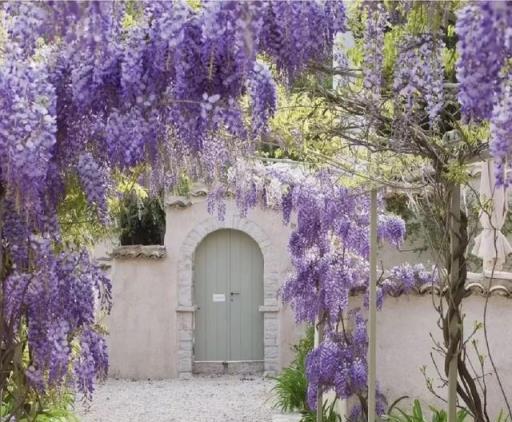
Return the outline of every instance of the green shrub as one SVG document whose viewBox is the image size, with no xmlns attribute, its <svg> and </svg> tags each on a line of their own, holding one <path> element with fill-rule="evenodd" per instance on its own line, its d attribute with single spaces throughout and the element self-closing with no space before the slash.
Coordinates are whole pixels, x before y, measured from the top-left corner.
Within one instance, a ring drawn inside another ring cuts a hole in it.
<svg viewBox="0 0 512 422">
<path fill-rule="evenodd" d="M 314 331 L 313 327 L 308 327 L 305 336 L 300 340 L 298 344 L 293 346 L 295 356 L 290 366 L 286 368 L 275 378 L 276 384 L 273 390 L 277 395 L 276 407 L 285 412 L 292 412 L 297 411 L 302 413 L 309 411 L 306 403 L 307 385 L 307 380 L 305 374 L 305 365 L 306 357 L 313 348 L 314 340 Z"/>
<path fill-rule="evenodd" d="M 21 419 L 17 419 L 18 422 L 79 422 L 79 419 L 75 416 L 71 410 L 74 403 L 74 398 L 73 394 L 66 392 L 63 393 L 51 391 L 44 395 L 33 394 L 33 399 L 25 400 L 25 413 L 31 417 L 25 417 Z M 0 421 L 7 421 L 11 420 L 10 415 L 15 414 L 16 404 L 16 397 L 7 391 L 0 406 Z"/>
<path fill-rule="evenodd" d="M 118 217 L 120 229 L 120 241 L 121 245 L 154 245 L 163 244 L 165 233 L 165 213 L 162 206 L 160 198 L 142 198 L 134 193 L 125 196 L 121 203 Z"/>
</svg>

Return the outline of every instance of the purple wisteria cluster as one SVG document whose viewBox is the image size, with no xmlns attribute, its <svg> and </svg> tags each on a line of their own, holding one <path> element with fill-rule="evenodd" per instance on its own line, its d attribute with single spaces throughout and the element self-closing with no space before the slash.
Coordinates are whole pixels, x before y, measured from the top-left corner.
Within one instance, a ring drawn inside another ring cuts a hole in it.
<svg viewBox="0 0 512 422">
<path fill-rule="evenodd" d="M 333 389 L 339 398 L 367 397 L 367 337 L 364 310 L 354 306 L 354 302 L 349 303 L 350 295 L 363 294 L 366 304 L 369 275 L 369 194 L 360 189 L 348 189 L 337 182 L 339 174 L 324 170 L 312 173 L 300 167 L 295 167 L 239 161 L 230 171 L 228 185 L 224 187 L 223 194 L 232 193 L 242 213 L 259 204 L 281 212 L 286 224 L 293 216 L 295 225 L 289 241 L 289 248 L 293 269 L 281 292 L 283 301 L 290 304 L 294 311 L 297 322 L 315 324 L 322 323 L 325 338 L 309 356 L 306 363 L 308 383 L 308 403 L 313 409 L 316 405 L 317 392 Z M 384 295 L 410 292 L 424 284 L 434 282 L 432 275 L 421 266 L 402 265 L 388 269 L 378 284 L 378 307 L 382 306 Z M 394 215 L 386 213 L 380 199 L 378 223 L 378 236 L 380 241 L 386 241 L 397 247 L 404 241 L 405 225 L 403 220 Z M 210 197 L 212 203 L 222 199 L 217 189 Z M 383 411 L 382 399 L 379 408 Z"/>
<path fill-rule="evenodd" d="M 38 212 L 45 211 L 39 186 L 52 171 L 53 185 L 63 181 L 62 167 L 76 168 L 90 197 L 104 196 L 103 171 L 96 172 L 92 169 L 125 169 L 149 161 L 154 172 L 179 174 L 183 165 L 208 167 L 221 139 L 232 157 L 255 142 L 276 110 L 276 87 L 268 66 L 256 58 L 263 55 L 287 80 L 293 80 L 308 63 L 328 60 L 331 54 L 334 33 L 344 28 L 345 14 L 342 1 L 268 2 L 207 1 L 198 9 L 191 8 L 187 2 L 142 2 L 134 4 L 133 24 L 126 23 L 126 2 L 71 2 L 62 5 L 50 2 L 5 3 L 5 24 L 9 37 L 0 72 L 2 135 L 0 151 L 8 159 L 2 167 L 2 180 L 9 181 L 9 193 L 14 190 Z M 247 94 L 250 99 L 250 119 L 246 120 L 239 100 Z M 204 153 L 213 136 L 217 136 L 215 150 Z M 176 177 L 160 177 L 153 180 L 176 180 Z M 45 39 L 46 45 L 37 44 L 37 39 Z M 91 186 L 97 186 L 97 193 L 90 192 Z M 83 174 L 87 167 L 89 176 Z"/>
<path fill-rule="evenodd" d="M 3 36 L 0 69 L 0 222 L 2 254 L 11 264 L 1 269 L 5 313 L 1 317 L 9 320 L 13 330 L 22 321 L 27 325 L 30 362 L 26 375 L 35 389 L 65 382 L 67 369 L 71 364 L 78 389 L 91 393 L 94 377 L 106 371 L 104 344 L 90 314 L 98 291 L 110 289 L 99 271 L 83 253 L 67 253 L 62 244 L 56 210 L 68 192 L 70 181 L 79 180 L 88 200 L 104 218 L 111 173 L 145 165 L 151 168 L 151 189 L 170 189 L 185 170 L 213 181 L 239 155 L 252 151 L 276 108 L 276 86 L 269 68 L 274 67 L 280 77 L 292 82 L 309 63 L 330 59 L 334 34 L 345 27 L 345 11 L 342 0 L 324 2 L 264 1 L 204 1 L 198 9 L 185 1 L 126 2 L 122 1 L 1 2 Z M 1 332 L 1 344 L 17 338 L 14 331 Z M 70 350 L 76 341 L 81 351 L 75 355 Z"/>
<path fill-rule="evenodd" d="M 70 381 L 69 372 L 70 364 L 75 375 L 71 379 L 81 391 L 88 395 L 93 392 L 93 381 L 96 376 L 106 376 L 108 361 L 105 341 L 96 329 L 95 317 L 98 311 L 108 312 L 111 306 L 110 281 L 85 251 L 55 253 L 50 240 L 32 236 L 28 243 L 34 271 L 14 271 L 3 281 L 4 305 L 4 334 L 3 345 L 8 350 L 17 340 L 22 324 L 26 324 L 30 361 L 26 374 L 33 387 L 42 392 Z M 70 340 L 74 338 L 87 339 L 86 343 L 80 341 L 79 352 L 73 353 Z M 100 309 L 96 308 L 96 303 L 100 304 Z"/>
<path fill-rule="evenodd" d="M 436 37 L 431 33 L 416 35 L 408 35 L 404 37 L 400 45 L 394 73 L 393 88 L 396 95 L 396 111 L 399 117 L 401 131 L 414 114 L 425 110 L 431 125 L 434 129 L 439 119 L 444 103 L 444 70 L 442 58 L 442 50 L 444 46 L 441 37 Z M 415 116 L 418 121 L 424 116 Z"/>
<path fill-rule="evenodd" d="M 364 6 L 367 13 L 365 30 L 363 38 L 365 53 L 363 67 L 363 85 L 365 90 L 373 101 L 379 101 L 383 82 L 384 37 L 388 17 L 386 10 L 381 2 L 365 2 Z"/>
<path fill-rule="evenodd" d="M 496 176 L 498 183 L 510 184 L 510 177 L 505 177 L 506 170 L 510 168 L 510 155 L 512 151 L 512 127 L 510 123 L 511 100 L 510 85 L 510 59 L 512 55 L 512 6 L 510 2 L 483 1 L 470 4 L 461 9 L 458 14 L 456 28 L 458 39 L 457 50 L 458 54 L 457 71 L 457 77 L 459 84 L 459 101 L 461 105 L 463 114 L 467 120 L 477 122 L 489 119 L 491 127 L 490 151 L 496 162 Z"/>
</svg>

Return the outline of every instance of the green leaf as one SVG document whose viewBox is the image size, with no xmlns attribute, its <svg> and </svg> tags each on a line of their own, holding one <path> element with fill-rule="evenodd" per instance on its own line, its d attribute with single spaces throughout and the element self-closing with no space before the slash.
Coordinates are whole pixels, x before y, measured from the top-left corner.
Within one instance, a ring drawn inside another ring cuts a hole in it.
<svg viewBox="0 0 512 422">
<path fill-rule="evenodd" d="M 467 411 L 463 409 L 464 410 L 460 410 L 457 414 L 457 422 L 463 422 L 466 417 L 468 416 L 468 412 Z"/>
<path fill-rule="evenodd" d="M 419 422 L 423 422 L 424 419 L 423 416 L 421 405 L 418 399 L 414 401 L 413 410 L 413 415 L 415 420 Z"/>
</svg>

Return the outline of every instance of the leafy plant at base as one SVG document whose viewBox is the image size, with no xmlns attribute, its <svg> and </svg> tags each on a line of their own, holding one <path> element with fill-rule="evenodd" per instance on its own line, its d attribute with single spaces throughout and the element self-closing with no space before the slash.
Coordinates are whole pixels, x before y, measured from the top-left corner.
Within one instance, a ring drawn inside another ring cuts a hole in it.
<svg viewBox="0 0 512 422">
<path fill-rule="evenodd" d="M 384 419 L 392 422 L 429 422 L 429 421 L 424 413 L 419 400 L 414 400 L 411 413 L 407 413 L 401 409 L 397 409 L 393 414 L 384 416 Z M 430 422 L 447 422 L 448 417 L 446 411 L 438 409 L 432 406 L 429 406 L 431 414 Z M 456 422 L 463 422 L 469 415 L 467 411 L 462 409 L 457 412 L 457 418 Z"/>
<path fill-rule="evenodd" d="M 276 384 L 273 390 L 277 395 L 276 407 L 285 412 L 290 412 L 297 411 L 303 413 L 309 411 L 306 400 L 307 394 L 307 381 L 305 373 L 305 362 L 308 354 L 312 351 L 314 343 L 314 327 L 308 327 L 304 337 L 300 340 L 298 344 L 293 346 L 295 357 L 291 364 L 286 368 L 275 378 Z"/>
<path fill-rule="evenodd" d="M 297 345 L 292 346 L 295 352 L 295 356 L 292 362 L 287 368 L 283 369 L 277 377 L 273 378 L 276 382 L 275 386 L 272 390 L 277 396 L 277 400 L 274 406 L 284 412 L 298 412 L 302 414 L 301 422 L 312 422 L 316 421 L 316 412 L 310 410 L 307 401 L 307 394 L 306 359 L 309 353 L 313 350 L 314 344 L 314 328 L 310 326 L 306 329 L 305 335 Z M 336 414 L 334 407 L 336 402 L 324 403 L 323 414 L 323 420 L 326 422 L 336 422 L 341 420 Z"/>
<path fill-rule="evenodd" d="M 337 400 L 330 402 L 331 403 L 324 401 L 322 408 L 322 422 L 342 422 L 342 418 L 336 412 L 335 408 Z M 310 411 L 306 412 L 299 422 L 317 422 L 317 416 L 316 412 Z"/>
<path fill-rule="evenodd" d="M 72 409 L 75 403 L 75 395 L 70 391 L 65 391 L 51 390 L 43 394 L 33 394 L 25 400 L 24 405 L 26 416 L 15 420 L 18 422 L 79 422 L 79 419 L 73 414 Z M 20 405 L 16 395 L 12 395 L 13 389 L 17 387 L 14 384 L 7 388 L 7 392 L 2 398 L 3 400 L 0 405 L 0 421 L 5 421 L 7 422 L 13 420 L 8 416 L 16 412 L 16 407 Z"/>
</svg>

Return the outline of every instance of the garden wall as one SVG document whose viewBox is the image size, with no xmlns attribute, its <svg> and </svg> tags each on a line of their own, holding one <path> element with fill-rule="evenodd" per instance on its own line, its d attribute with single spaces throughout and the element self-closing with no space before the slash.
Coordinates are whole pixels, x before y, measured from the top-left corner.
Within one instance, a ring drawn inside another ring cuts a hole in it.
<svg viewBox="0 0 512 422">
<path fill-rule="evenodd" d="M 295 325 L 291 311 L 282 305 L 278 298 L 278 290 L 291 268 L 287 249 L 290 227 L 283 227 L 280 215 L 268 210 L 259 209 L 251 210 L 247 218 L 241 218 L 233 203 L 228 203 L 225 220 L 221 221 L 208 213 L 205 197 L 191 198 L 168 198 L 166 209 L 166 226 L 165 247 L 118 248 L 110 262 L 114 305 L 111 315 L 106 322 L 110 332 L 108 340 L 111 362 L 110 376 L 134 379 L 188 377 L 192 370 L 193 329 L 195 308 L 192 298 L 192 270 L 194 250 L 207 234 L 221 228 L 233 228 L 249 234 L 259 245 L 264 256 L 264 303 L 260 310 L 264 315 L 265 368 L 267 372 L 274 372 L 287 365 L 292 358 L 291 346 L 296 342 L 303 329 Z M 429 332 L 439 341 L 441 334 L 432 304 L 432 295 L 425 293 L 386 299 L 383 310 L 378 313 L 378 379 L 383 390 L 391 401 L 404 395 L 438 404 L 427 390 L 425 379 L 419 368 L 427 366 L 427 375 L 434 379 L 435 387 L 440 384 L 430 357 L 433 344 Z M 502 280 L 494 284 L 505 285 L 501 290 L 496 290 L 490 300 L 488 321 L 491 346 L 507 392 L 512 395 L 512 338 L 509 327 L 512 316 L 512 302 L 499 294 L 510 295 L 510 282 Z M 470 332 L 475 321 L 482 321 L 484 302 L 477 284 L 473 293 L 466 298 L 464 304 L 466 335 Z M 411 252 L 399 253 L 385 246 L 379 253 L 379 261 L 387 267 L 406 261 L 430 263 L 427 253 L 419 256 Z M 498 413 L 502 403 L 495 378 L 491 376 L 488 381 L 490 411 Z M 482 354 L 487 355 L 481 334 L 476 336 Z M 473 365 L 478 365 L 478 359 L 472 356 Z M 102 257 L 111 248 L 103 248 Z M 489 371 L 489 362 L 486 357 L 486 370 Z M 442 363 L 438 360 L 438 366 L 442 370 Z"/>
<path fill-rule="evenodd" d="M 109 334 L 107 338 L 110 356 L 110 376 L 137 379 L 176 377 L 176 342 L 174 333 L 176 332 L 176 290 L 169 280 L 168 274 L 169 266 L 166 259 L 153 259 L 145 257 L 129 258 L 115 258 L 112 268 L 113 294 L 114 304 L 111 315 L 107 321 Z"/>
<path fill-rule="evenodd" d="M 442 340 L 442 333 L 436 324 L 437 316 L 432 305 L 432 296 L 427 294 L 390 298 L 386 300 L 382 311 L 378 313 L 377 320 L 378 332 L 377 351 L 378 379 L 385 394 L 392 401 L 404 395 L 414 398 L 418 398 L 437 405 L 443 404 L 427 391 L 425 379 L 420 370 L 423 366 L 427 366 L 427 376 L 432 377 L 434 386 L 440 386 L 440 382 L 430 356 L 433 344 L 430 332 L 437 341 Z M 508 395 L 512 396 L 512 337 L 510 327 L 512 319 L 512 301 L 507 297 L 502 297 L 496 294 L 490 297 L 488 312 L 488 334 L 494 359 Z M 465 318 L 465 336 L 470 335 L 475 323 L 483 321 L 483 311 L 485 300 L 481 295 L 473 294 L 465 299 L 463 307 Z M 487 380 L 488 388 L 489 408 L 490 414 L 496 416 L 504 405 L 495 376 L 489 376 Z M 484 355 L 486 373 L 491 372 L 490 364 L 485 347 L 483 333 L 479 332 L 475 337 L 481 354 Z M 475 368 L 479 366 L 478 358 L 471 352 L 471 360 Z M 442 361 L 435 355 L 438 367 L 443 371 Z M 446 391 L 440 391 L 441 396 L 445 397 Z"/>
</svg>

